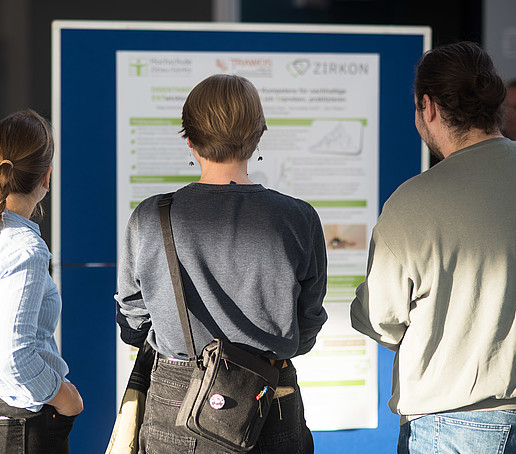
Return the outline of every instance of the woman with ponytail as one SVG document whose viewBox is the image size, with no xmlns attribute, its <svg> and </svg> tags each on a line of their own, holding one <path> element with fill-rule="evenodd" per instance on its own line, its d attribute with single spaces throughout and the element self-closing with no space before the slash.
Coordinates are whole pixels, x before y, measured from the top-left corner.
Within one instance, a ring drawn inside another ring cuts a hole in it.
<svg viewBox="0 0 516 454">
<path fill-rule="evenodd" d="M 57 289 L 48 272 L 50 253 L 40 234 L 39 226 L 30 219 L 37 211 L 41 213 L 40 202 L 49 190 L 51 167 L 54 149 L 50 124 L 34 111 L 26 110 L 11 115 L 0 121 L 0 453 L 47 453 L 64 454 L 69 452 L 68 438 L 75 416 L 83 410 L 82 399 L 76 388 L 67 380 L 68 366 L 59 353 L 54 336 L 61 309 L 61 300 Z"/>
</svg>

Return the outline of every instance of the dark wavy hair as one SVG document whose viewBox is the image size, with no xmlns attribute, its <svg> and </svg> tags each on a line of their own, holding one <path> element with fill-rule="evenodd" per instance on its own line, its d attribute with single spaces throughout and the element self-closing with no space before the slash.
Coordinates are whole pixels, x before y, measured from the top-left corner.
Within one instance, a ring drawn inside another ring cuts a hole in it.
<svg viewBox="0 0 516 454">
<path fill-rule="evenodd" d="M 471 42 L 460 42 L 439 47 L 424 54 L 417 65 L 414 89 L 417 109 L 422 111 L 425 107 L 422 99 L 425 94 L 440 107 L 442 117 L 446 124 L 457 134 L 463 134 L 472 129 L 480 129 L 488 135 L 499 130 L 503 122 L 503 104 L 506 94 L 506 88 L 502 79 L 498 74 L 489 55 L 476 44 Z"/>
</svg>

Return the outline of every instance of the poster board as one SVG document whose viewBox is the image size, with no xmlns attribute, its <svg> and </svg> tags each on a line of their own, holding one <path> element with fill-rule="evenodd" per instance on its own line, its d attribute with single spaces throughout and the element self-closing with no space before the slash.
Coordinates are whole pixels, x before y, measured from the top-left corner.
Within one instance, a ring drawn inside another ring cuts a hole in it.
<svg viewBox="0 0 516 454">
<path fill-rule="evenodd" d="M 59 281 L 64 301 L 62 321 L 62 351 L 71 368 L 70 378 L 82 392 L 87 408 L 76 424 L 71 440 L 72 452 L 100 452 L 105 444 L 116 413 L 116 350 L 115 305 L 112 296 L 116 290 L 117 226 L 125 224 L 118 204 L 129 188 L 120 188 L 120 157 L 117 153 L 121 140 L 119 124 L 121 110 L 116 108 L 120 100 L 117 61 L 125 52 L 198 54 L 255 55 L 274 57 L 299 55 L 304 56 L 374 56 L 377 61 L 376 119 L 377 165 L 371 185 L 374 189 L 371 197 L 378 209 L 397 186 L 423 169 L 429 162 L 413 124 L 413 103 L 411 94 L 415 64 L 430 42 L 430 29 L 419 27 L 370 27 L 251 24 L 72 22 L 54 22 L 53 35 L 53 122 L 56 133 L 56 155 L 53 183 L 53 229 L 54 277 Z M 317 452 L 338 452 L 337 446 L 346 446 L 347 452 L 363 452 L 395 445 L 398 419 L 387 413 L 386 401 L 389 395 L 391 354 L 382 348 L 378 352 L 378 390 L 375 398 L 379 400 L 376 429 L 314 433 Z M 347 402 L 337 400 L 339 406 L 345 411 Z"/>
</svg>

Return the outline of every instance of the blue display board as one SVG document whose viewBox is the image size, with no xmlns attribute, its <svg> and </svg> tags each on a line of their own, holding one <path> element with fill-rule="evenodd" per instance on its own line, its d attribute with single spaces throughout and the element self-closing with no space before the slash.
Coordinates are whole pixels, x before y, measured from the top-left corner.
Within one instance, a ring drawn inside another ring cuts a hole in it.
<svg viewBox="0 0 516 454">
<path fill-rule="evenodd" d="M 71 437 L 71 453 L 104 453 L 117 411 L 115 386 L 116 362 L 116 331 L 114 294 L 116 290 L 116 221 L 117 205 L 116 182 L 116 50 L 186 51 L 374 53 L 380 55 L 380 107 L 379 130 L 380 158 L 379 170 L 380 206 L 398 185 L 427 167 L 426 155 L 422 153 L 421 140 L 413 124 L 414 110 L 412 90 L 415 64 L 430 44 L 430 29 L 421 27 L 371 27 L 279 25 L 79 22 L 67 21 L 53 23 L 53 121 L 56 132 L 56 154 L 53 185 L 53 228 L 54 276 L 60 283 L 63 299 L 61 346 L 63 355 L 70 366 L 70 380 L 76 384 L 84 398 L 85 410 L 76 421 Z M 392 353 L 380 347 L 379 354 L 379 428 L 314 433 L 317 453 L 389 453 L 395 451 L 398 420 L 386 407 L 390 392 Z"/>
</svg>

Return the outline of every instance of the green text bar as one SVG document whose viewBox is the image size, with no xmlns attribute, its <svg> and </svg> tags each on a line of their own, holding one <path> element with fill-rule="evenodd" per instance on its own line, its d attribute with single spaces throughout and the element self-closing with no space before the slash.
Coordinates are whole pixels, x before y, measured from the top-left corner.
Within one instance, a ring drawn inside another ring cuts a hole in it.
<svg viewBox="0 0 516 454">
<path fill-rule="evenodd" d="M 365 280 L 365 275 L 355 275 L 333 276 L 329 275 L 327 279 L 327 283 L 328 287 L 333 288 L 355 288 Z"/>
<path fill-rule="evenodd" d="M 315 118 L 317 119 L 311 118 L 267 118 L 266 122 L 268 126 L 311 126 L 314 121 L 337 121 L 341 122 L 348 121 L 356 121 L 361 122 L 365 127 L 367 124 L 367 119 L 359 118 Z"/>
<path fill-rule="evenodd" d="M 130 183 L 135 184 L 140 184 L 163 183 L 186 183 L 195 182 L 199 180 L 199 175 L 177 175 L 171 176 L 149 175 L 134 175 L 130 177 Z"/>
<path fill-rule="evenodd" d="M 179 118 L 130 118 L 130 126 L 178 126 L 182 125 L 182 120 Z"/>
</svg>

